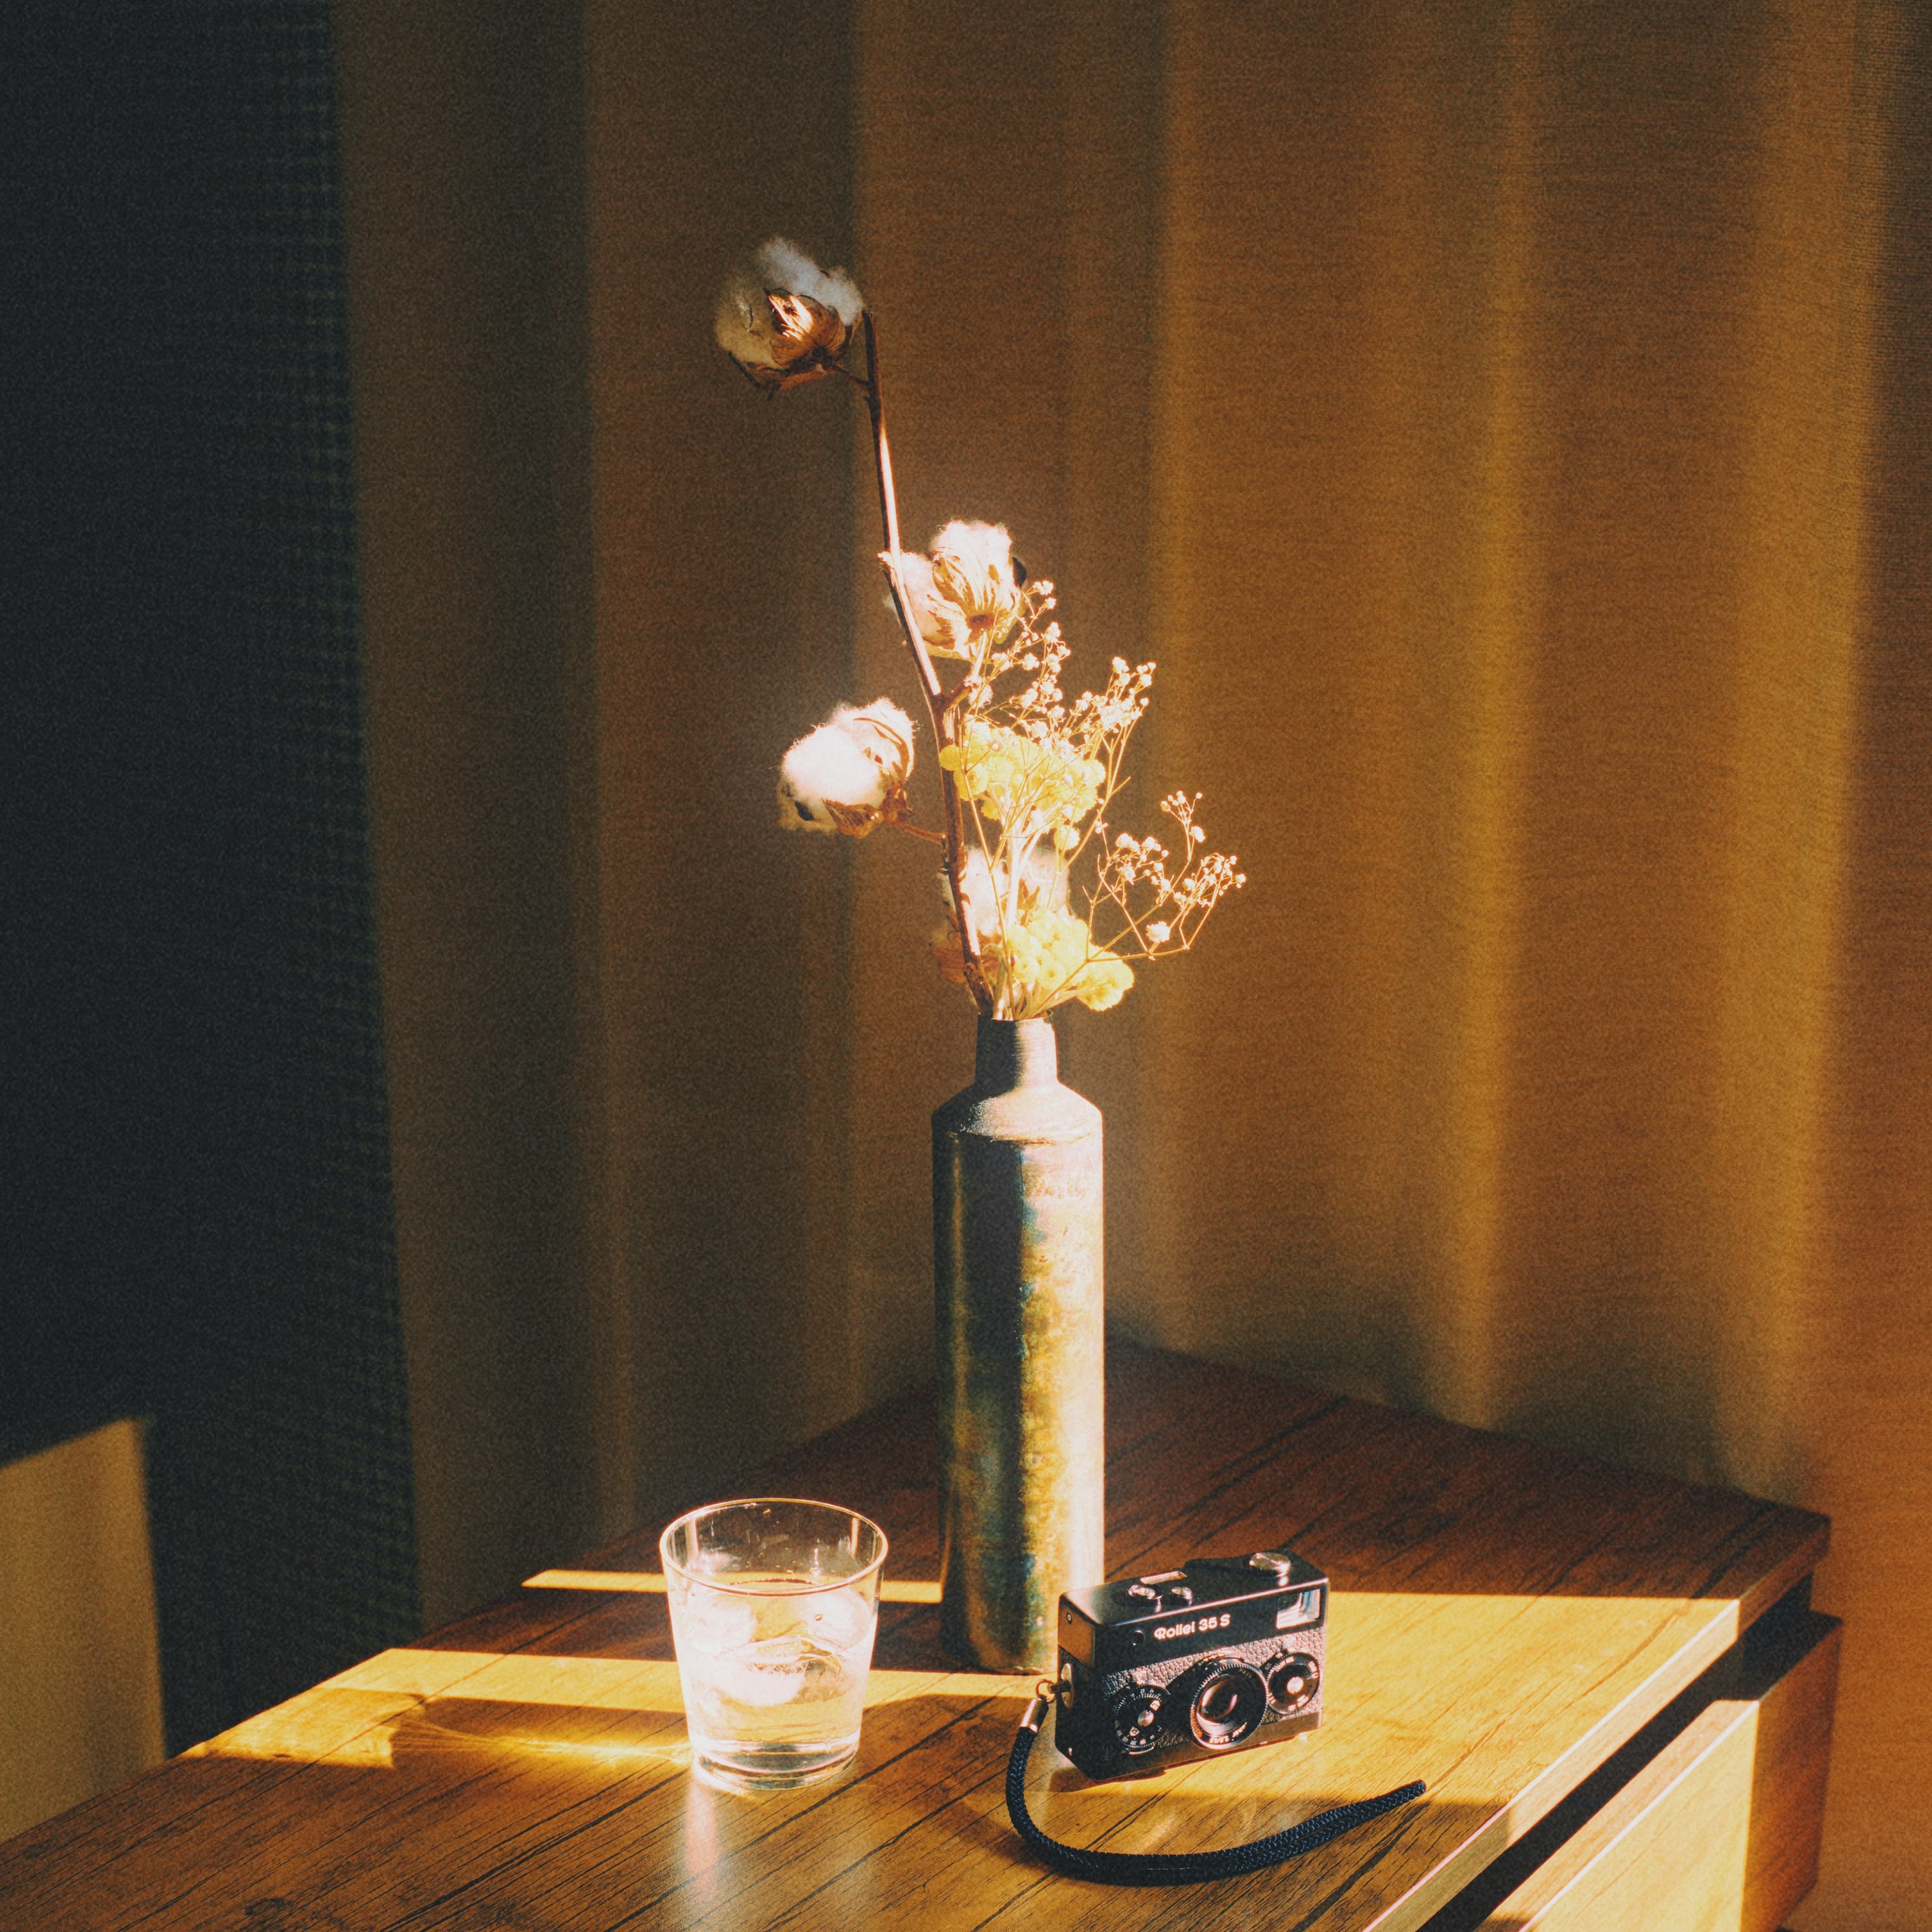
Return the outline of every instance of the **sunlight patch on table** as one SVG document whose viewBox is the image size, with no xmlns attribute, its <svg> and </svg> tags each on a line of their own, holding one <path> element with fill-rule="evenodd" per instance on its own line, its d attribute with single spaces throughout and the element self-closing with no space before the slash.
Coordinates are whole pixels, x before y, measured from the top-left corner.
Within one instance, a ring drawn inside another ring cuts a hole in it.
<svg viewBox="0 0 1932 1932">
<path fill-rule="evenodd" d="M 190 1755 L 320 1762 L 370 1768 L 394 1768 L 400 1754 L 462 1746 L 544 1752 L 615 1762 L 648 1760 L 688 1763 L 677 1666 L 670 1660 L 404 1648 L 388 1651 L 195 1748 Z M 1003 1699 L 1018 1706 L 1030 1694 L 1031 1680 L 958 1672 L 875 1670 L 868 1675 L 868 1708 L 932 1696 L 970 1703 Z"/>
<path fill-rule="evenodd" d="M 1604 1755 L 1630 1730 L 1632 1706 L 1653 1712 L 1724 1654 L 1738 1636 L 1738 1604 L 1726 1600 L 1335 1591 L 1330 1600 L 1322 1726 L 1304 1741 L 1164 1776 L 1168 1791 L 1213 1790 L 1219 1802 L 1247 1790 L 1278 1800 L 1283 1774 L 1329 1796 L 1366 1795 L 1418 1777 L 1429 1780 L 1431 1801 L 1468 1807 L 1504 1844 L 1521 1834 L 1576 1778 L 1576 1756 Z M 345 1767 L 404 1768 L 463 1750 L 506 1752 L 615 1768 L 682 1767 L 689 1762 L 677 1668 L 671 1660 L 405 1648 L 387 1651 L 196 1748 L 196 1755 L 303 1761 Z M 995 1702 L 1017 1712 L 1033 1688 L 1031 1678 L 952 1671 L 874 1669 L 865 1701 L 872 1709 L 928 1700 L 959 1711 Z M 1054 1783 L 1055 1806 L 1106 1815 L 1143 1801 L 1129 1788 L 1110 1796 L 1060 1787 Z"/>
</svg>

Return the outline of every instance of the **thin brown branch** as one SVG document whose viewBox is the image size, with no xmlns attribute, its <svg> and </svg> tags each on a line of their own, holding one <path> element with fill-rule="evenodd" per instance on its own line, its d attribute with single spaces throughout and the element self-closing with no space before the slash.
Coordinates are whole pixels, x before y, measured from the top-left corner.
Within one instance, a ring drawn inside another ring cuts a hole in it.
<svg viewBox="0 0 1932 1932">
<path fill-rule="evenodd" d="M 947 695 L 910 614 L 896 560 L 902 549 L 890 447 L 884 419 L 875 320 L 868 309 L 860 320 L 866 343 L 867 374 L 863 384 L 872 433 L 875 472 L 886 558 L 884 567 L 894 614 L 915 664 L 937 747 L 942 751 L 954 742 L 952 714 Z M 981 1015 L 991 1015 L 994 1002 L 965 908 L 964 886 L 964 839 L 962 812 L 955 776 L 942 764 L 939 767 L 944 829 L 941 838 L 946 869 L 961 937 L 962 964 L 968 988 Z"/>
</svg>

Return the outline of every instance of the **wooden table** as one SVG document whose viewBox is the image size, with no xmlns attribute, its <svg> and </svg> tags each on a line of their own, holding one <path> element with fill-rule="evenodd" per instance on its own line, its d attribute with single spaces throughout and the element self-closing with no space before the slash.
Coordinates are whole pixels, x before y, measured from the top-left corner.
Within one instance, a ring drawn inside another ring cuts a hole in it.
<svg viewBox="0 0 1932 1932">
<path fill-rule="evenodd" d="M 861 1418 L 745 1479 L 745 1492 L 819 1495 L 863 1509 L 892 1540 L 863 1739 L 856 1767 L 835 1784 L 754 1798 L 715 1793 L 691 1778 L 652 1533 L 639 1534 L 408 1648 L 388 1652 L 0 1849 L 0 1926 L 8 1932 L 386 1932 L 386 1928 L 1514 1928 L 1768 1932 L 1811 1882 L 1828 1744 L 1838 1627 L 1808 1610 L 1808 1576 L 1827 1546 L 1822 1518 L 1148 1352 L 1118 1347 L 1109 1362 L 1109 1570 L 1117 1575 L 1167 1568 L 1186 1557 L 1292 1544 L 1334 1579 L 1323 1727 L 1306 1738 L 1129 1782 L 1094 1786 L 1042 1748 L 1033 1764 L 1035 1813 L 1055 1837 L 1124 1850 L 1198 1848 L 1259 1837 L 1312 1811 L 1422 1777 L 1429 1796 L 1283 1868 L 1211 1885 L 1129 1891 L 1060 1878 L 1028 1857 L 1004 1818 L 1003 1772 L 1028 1682 L 957 1672 L 938 1652 L 930 1393 Z"/>
</svg>

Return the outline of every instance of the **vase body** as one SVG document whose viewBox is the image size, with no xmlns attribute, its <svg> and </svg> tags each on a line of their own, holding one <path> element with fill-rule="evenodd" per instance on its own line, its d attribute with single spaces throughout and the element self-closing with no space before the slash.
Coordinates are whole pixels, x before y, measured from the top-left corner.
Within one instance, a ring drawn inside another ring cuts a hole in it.
<svg viewBox="0 0 1932 1932">
<path fill-rule="evenodd" d="M 933 1115 L 935 1266 L 939 1383 L 942 1638 L 950 1652 L 983 1670 L 1052 1672 L 1057 1660 L 1057 1600 L 1064 1588 L 1104 1580 L 1103 1280 L 1102 1118 L 1098 1108 L 1058 1082 L 1055 1036 L 1047 1020 L 979 1020 L 974 1083 Z"/>
</svg>

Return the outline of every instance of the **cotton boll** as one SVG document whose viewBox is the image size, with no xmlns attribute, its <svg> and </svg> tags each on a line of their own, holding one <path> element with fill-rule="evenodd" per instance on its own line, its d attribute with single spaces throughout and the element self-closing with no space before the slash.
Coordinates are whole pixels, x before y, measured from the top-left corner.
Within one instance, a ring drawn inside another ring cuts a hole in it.
<svg viewBox="0 0 1932 1932">
<path fill-rule="evenodd" d="M 856 322 L 863 309 L 862 298 L 855 286 L 841 269 L 824 270 L 790 241 L 775 237 L 762 246 L 754 259 L 754 268 L 766 288 L 785 290 L 801 295 L 834 313 L 848 328 Z"/>
<path fill-rule="evenodd" d="M 715 314 L 715 336 L 719 346 L 735 361 L 746 368 L 774 366 L 771 345 L 772 323 L 764 304 L 764 292 L 754 279 L 741 272 L 734 274 L 720 293 Z"/>
<path fill-rule="evenodd" d="M 820 726 L 796 743 L 787 754 L 782 766 L 782 779 L 797 799 L 855 808 L 877 808 L 884 802 L 887 788 L 886 775 L 848 733 L 834 723 Z"/>
<path fill-rule="evenodd" d="M 928 546 L 934 600 L 950 628 L 957 629 L 956 644 L 968 655 L 972 645 L 997 641 L 1015 622 L 1020 609 L 1020 584 L 1011 554 L 1010 534 L 1004 526 L 956 520 L 943 526 Z"/>
<path fill-rule="evenodd" d="M 906 808 L 905 784 L 914 766 L 914 740 L 911 722 L 902 710 L 883 698 L 863 707 L 841 706 L 830 721 L 794 744 L 782 762 L 778 791 L 781 825 L 788 829 L 818 830 L 863 838 L 882 822 L 903 822 Z"/>
<path fill-rule="evenodd" d="M 821 270 L 789 242 L 777 240 L 765 244 L 749 266 L 736 271 L 721 294 L 716 315 L 716 335 L 719 345 L 760 388 L 772 392 L 820 378 L 842 357 L 863 307 L 857 290 L 842 274 Z"/>
<path fill-rule="evenodd" d="M 958 519 L 948 523 L 933 537 L 928 550 L 934 559 L 944 557 L 977 576 L 1010 580 L 1013 574 L 1010 536 L 1005 526 Z"/>
<path fill-rule="evenodd" d="M 919 552 L 880 553 L 881 560 L 894 567 L 907 607 L 907 615 L 929 652 L 934 656 L 961 658 L 970 656 L 965 647 L 968 632 L 966 618 L 957 605 L 935 590 L 932 560 Z"/>
<path fill-rule="evenodd" d="M 913 626 L 933 656 L 970 659 L 1006 634 L 1018 615 L 1024 574 L 1010 556 L 1010 536 L 1004 526 L 956 519 L 943 527 L 932 540 L 928 553 L 881 553 L 881 560 L 894 567 Z"/>
<path fill-rule="evenodd" d="M 841 706 L 830 723 L 849 737 L 880 770 L 889 787 L 904 787 L 914 767 L 915 737 L 911 721 L 903 710 L 889 700 L 880 699 L 864 707 Z"/>
<path fill-rule="evenodd" d="M 814 830 L 836 835 L 841 829 L 835 817 L 823 800 L 799 796 L 782 775 L 777 788 L 779 828 L 788 830 Z"/>
</svg>

